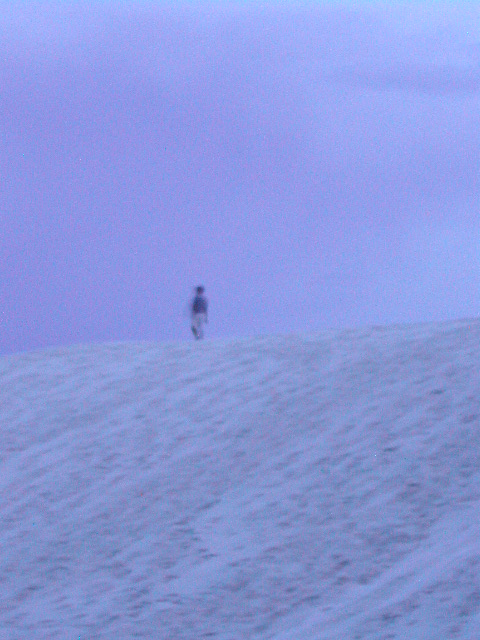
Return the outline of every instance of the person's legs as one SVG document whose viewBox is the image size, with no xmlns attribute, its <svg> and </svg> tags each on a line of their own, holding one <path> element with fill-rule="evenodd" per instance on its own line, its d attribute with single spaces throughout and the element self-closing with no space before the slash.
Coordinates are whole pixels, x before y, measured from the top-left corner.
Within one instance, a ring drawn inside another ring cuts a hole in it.
<svg viewBox="0 0 480 640">
<path fill-rule="evenodd" d="M 205 313 L 198 313 L 193 315 L 192 322 L 192 331 L 196 339 L 203 339 L 203 326 L 205 319 Z"/>
</svg>

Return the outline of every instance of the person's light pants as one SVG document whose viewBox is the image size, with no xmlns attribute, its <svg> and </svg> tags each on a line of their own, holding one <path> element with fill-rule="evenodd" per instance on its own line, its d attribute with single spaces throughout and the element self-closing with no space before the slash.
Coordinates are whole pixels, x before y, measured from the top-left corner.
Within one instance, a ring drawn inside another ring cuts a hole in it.
<svg viewBox="0 0 480 640">
<path fill-rule="evenodd" d="M 192 315 L 192 331 L 196 339 L 203 339 L 203 326 L 207 321 L 207 317 L 205 313 L 197 313 Z"/>
</svg>

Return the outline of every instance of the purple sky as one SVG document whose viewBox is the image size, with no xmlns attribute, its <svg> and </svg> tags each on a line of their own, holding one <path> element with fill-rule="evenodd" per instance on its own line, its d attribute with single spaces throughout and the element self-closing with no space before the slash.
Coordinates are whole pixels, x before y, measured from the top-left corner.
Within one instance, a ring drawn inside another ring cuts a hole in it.
<svg viewBox="0 0 480 640">
<path fill-rule="evenodd" d="M 480 2 L 179 2 L 21 2 L 0 0 L 0 262 L 0 354 L 79 342 L 122 340 L 183 340 L 191 338 L 186 308 L 194 284 L 204 284 L 211 304 L 208 337 L 252 335 L 479 316 L 480 281 Z"/>
</svg>

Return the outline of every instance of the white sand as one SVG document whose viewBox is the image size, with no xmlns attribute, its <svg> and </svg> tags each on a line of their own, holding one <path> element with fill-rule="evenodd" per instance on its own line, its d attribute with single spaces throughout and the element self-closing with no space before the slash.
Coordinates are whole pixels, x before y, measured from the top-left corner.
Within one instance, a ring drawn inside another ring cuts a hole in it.
<svg viewBox="0 0 480 640">
<path fill-rule="evenodd" d="M 323 334 L 174 345 L 124 344 L 79 347 L 0 358 L 0 640 L 69 639 L 253 640 L 425 639 L 480 639 L 480 324 L 479 320 Z"/>
</svg>

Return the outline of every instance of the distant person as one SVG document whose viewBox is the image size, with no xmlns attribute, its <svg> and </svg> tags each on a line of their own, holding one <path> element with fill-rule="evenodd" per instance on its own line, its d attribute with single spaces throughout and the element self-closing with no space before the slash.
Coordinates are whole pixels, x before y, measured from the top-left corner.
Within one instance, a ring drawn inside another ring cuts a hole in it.
<svg viewBox="0 0 480 640">
<path fill-rule="evenodd" d="M 204 294 L 204 286 L 198 286 L 195 291 L 195 295 L 191 305 L 191 315 L 192 323 L 191 328 L 196 340 L 203 338 L 203 325 L 208 323 L 208 302 Z"/>
</svg>

